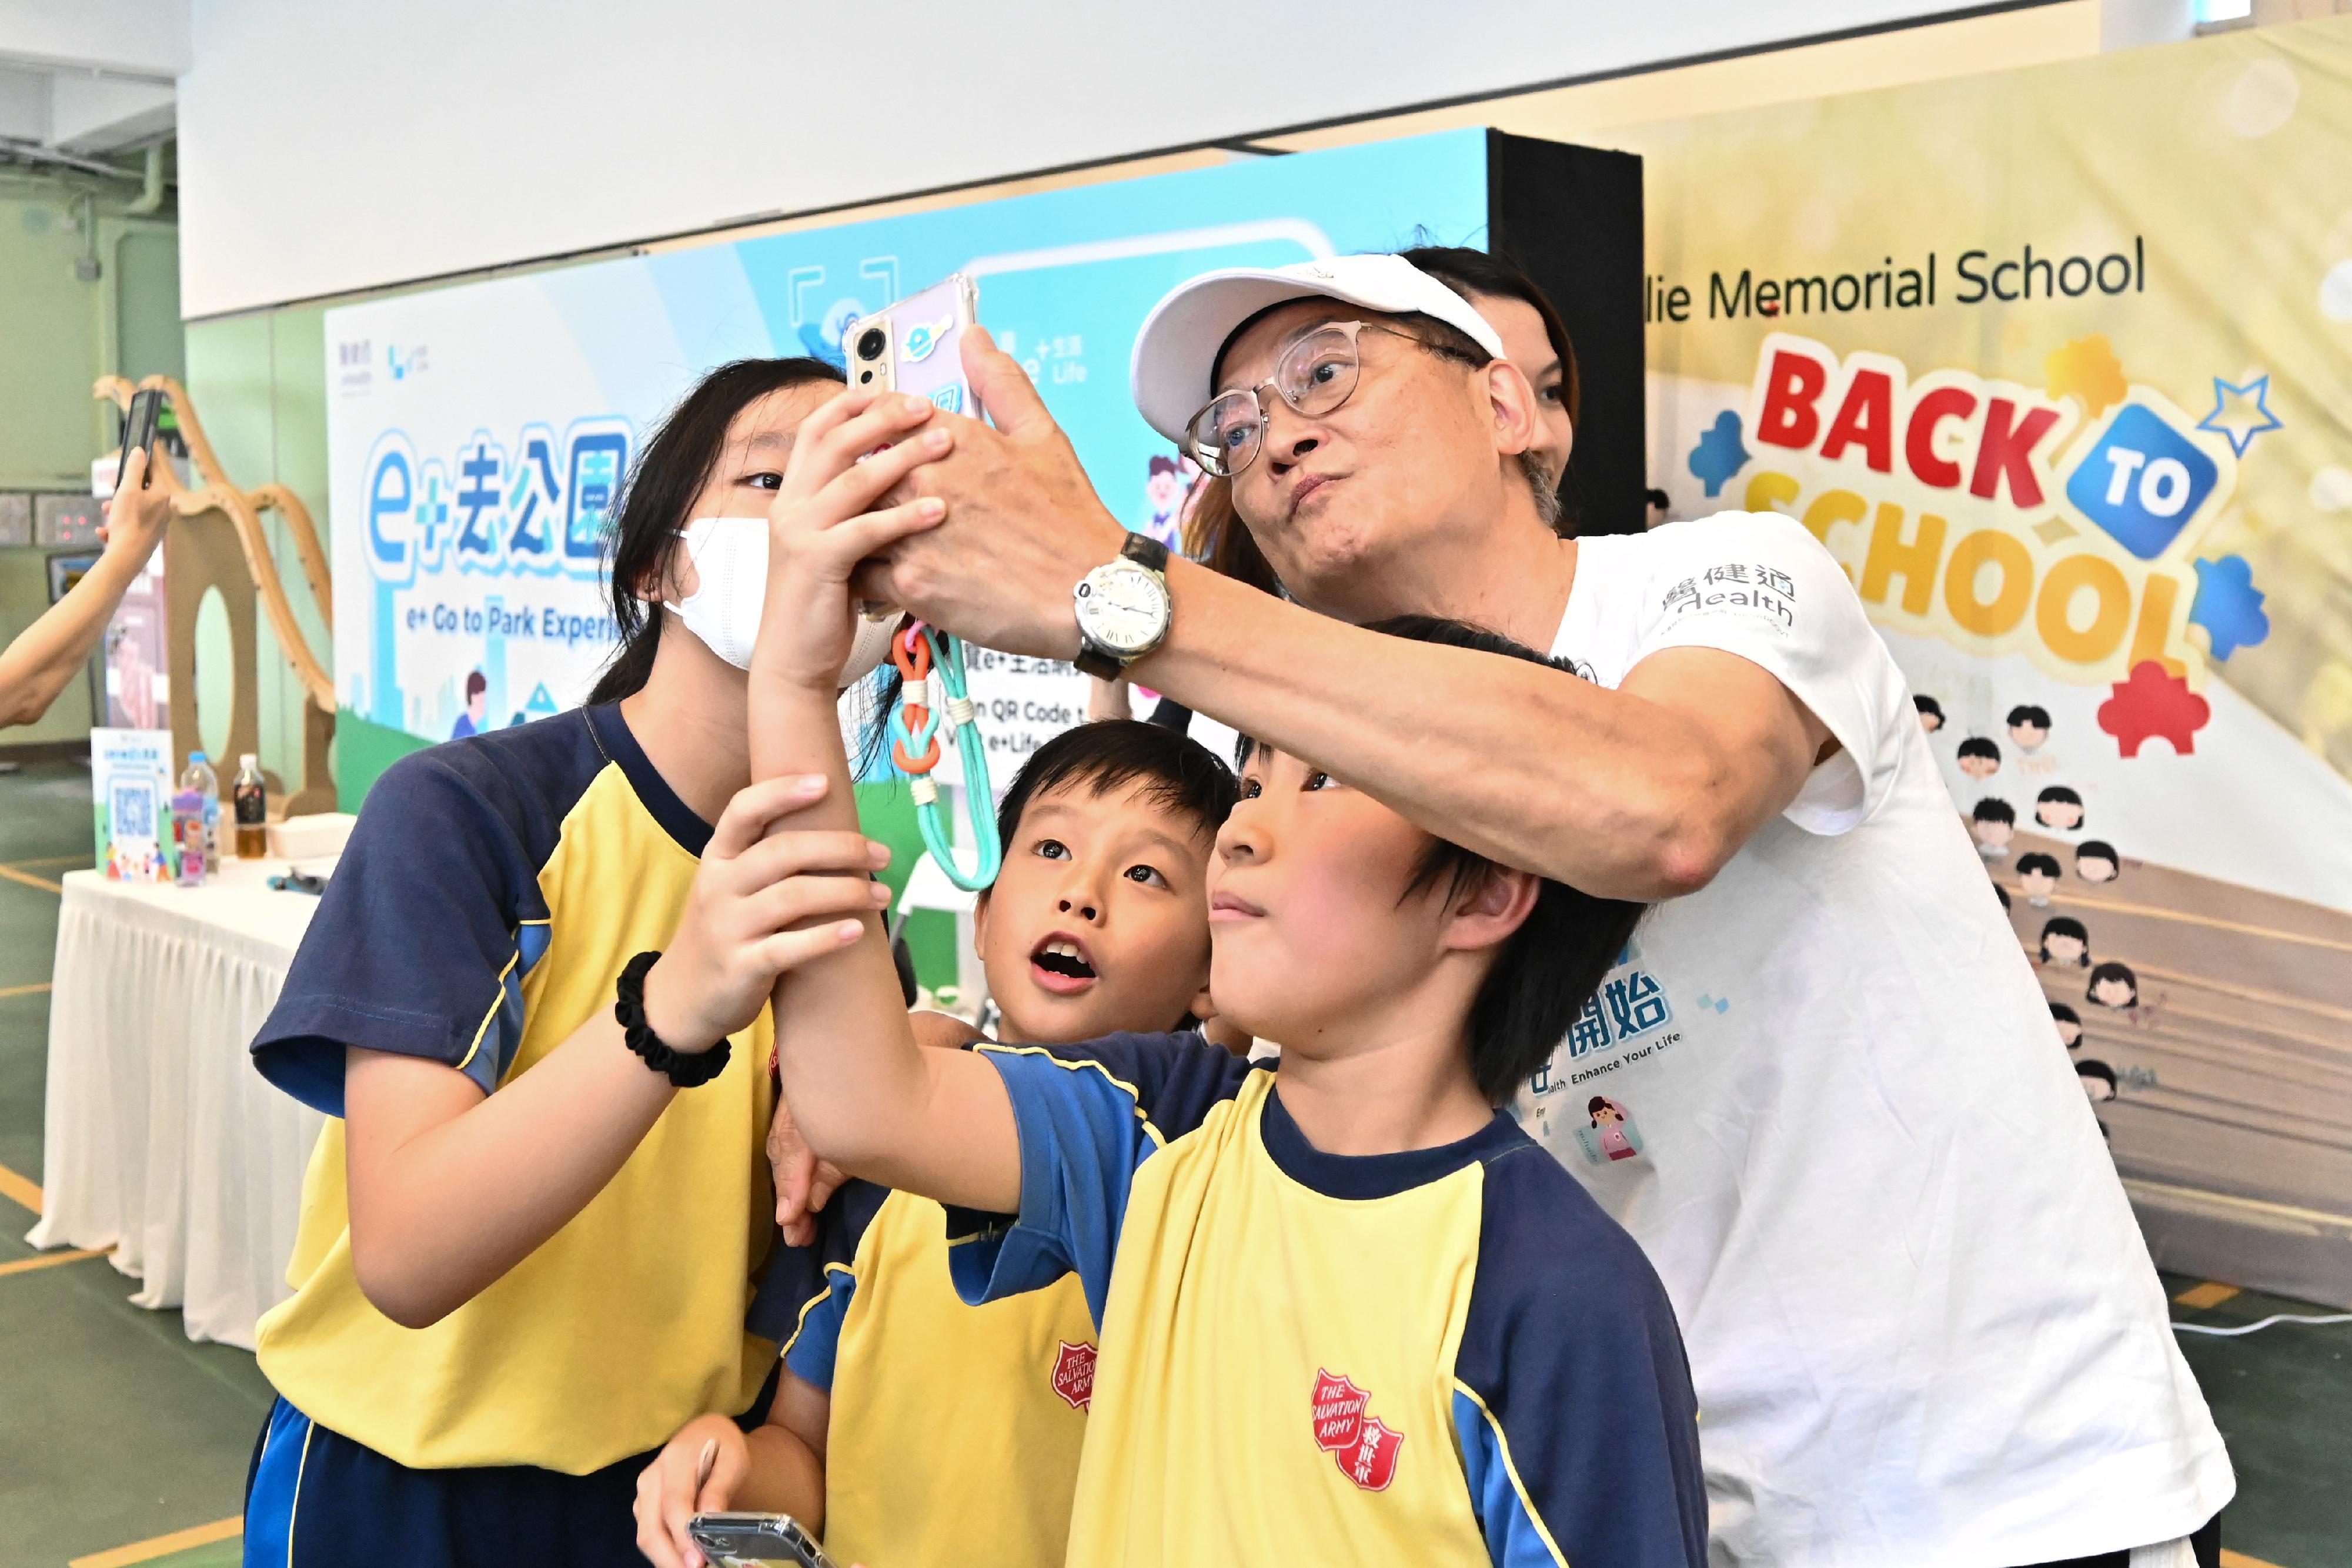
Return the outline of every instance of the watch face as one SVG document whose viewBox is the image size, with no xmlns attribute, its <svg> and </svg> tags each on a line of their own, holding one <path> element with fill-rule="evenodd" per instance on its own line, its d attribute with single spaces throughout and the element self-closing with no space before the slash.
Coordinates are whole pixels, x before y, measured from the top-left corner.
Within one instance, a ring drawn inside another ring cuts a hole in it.
<svg viewBox="0 0 2352 1568">
<path fill-rule="evenodd" d="M 1154 574 L 1135 564 L 1121 559 L 1093 570 L 1078 586 L 1076 610 L 1082 632 L 1095 643 L 1118 655 L 1137 655 L 1153 647 L 1164 633 L 1170 618 L 1170 599 L 1163 582 Z"/>
</svg>

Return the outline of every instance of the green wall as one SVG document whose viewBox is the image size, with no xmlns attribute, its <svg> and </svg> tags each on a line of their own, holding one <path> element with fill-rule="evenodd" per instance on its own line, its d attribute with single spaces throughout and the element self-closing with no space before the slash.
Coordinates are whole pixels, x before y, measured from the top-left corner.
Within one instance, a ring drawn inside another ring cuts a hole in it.
<svg viewBox="0 0 2352 1568">
<path fill-rule="evenodd" d="M 68 182 L 0 171 L 0 490 L 88 492 L 90 463 L 120 440 L 112 407 L 92 398 L 92 382 L 104 372 L 181 374 L 176 225 L 169 220 L 124 215 L 122 186 L 110 187 L 83 206 L 81 189 Z M 11 639 L 47 608 L 47 549 L 0 546 L 0 644 Z M 86 681 L 70 685 L 41 722 L 0 736 L 9 745 L 78 739 L 92 723 Z M 100 276 L 85 282 L 75 265 L 94 247 Z"/>
</svg>

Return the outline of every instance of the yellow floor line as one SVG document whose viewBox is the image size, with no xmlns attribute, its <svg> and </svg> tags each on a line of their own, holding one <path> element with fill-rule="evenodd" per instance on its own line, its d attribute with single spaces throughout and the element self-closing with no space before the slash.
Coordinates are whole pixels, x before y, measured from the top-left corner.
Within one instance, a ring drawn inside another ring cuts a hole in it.
<svg viewBox="0 0 2352 1568">
<path fill-rule="evenodd" d="M 0 999 L 49 992 L 52 988 L 52 982 L 39 982 L 9 987 L 0 988 Z"/>
<path fill-rule="evenodd" d="M 44 1193 L 41 1186 L 0 1165 L 0 1197 L 4 1197 L 38 1216 L 44 1213 Z"/>
<path fill-rule="evenodd" d="M 0 1265 L 0 1277 L 47 1269 L 106 1256 L 114 1249 L 110 1247 L 97 1249 L 77 1249 L 64 1252 L 44 1253 Z"/>
<path fill-rule="evenodd" d="M 5 863 L 16 869 L 42 868 L 61 866 L 69 867 L 85 867 L 90 865 L 90 856 L 82 854 L 27 859 Z"/>
<path fill-rule="evenodd" d="M 2275 1564 L 2225 1548 L 2220 1553 L 2221 1568 L 2279 1568 Z"/>
<path fill-rule="evenodd" d="M 68 1568 L 123 1568 L 201 1546 L 227 1540 L 242 1535 L 242 1519 L 240 1515 L 142 1542 L 70 1560 Z"/>
<path fill-rule="evenodd" d="M 2197 1285 L 2172 1298 L 2175 1304 L 2195 1310 L 2204 1310 L 2219 1305 L 2241 1293 L 2241 1288 L 2210 1281 Z"/>
<path fill-rule="evenodd" d="M 0 864 L 0 878 L 30 886 L 55 894 L 62 894 L 61 883 L 25 873 L 5 864 Z"/>
</svg>

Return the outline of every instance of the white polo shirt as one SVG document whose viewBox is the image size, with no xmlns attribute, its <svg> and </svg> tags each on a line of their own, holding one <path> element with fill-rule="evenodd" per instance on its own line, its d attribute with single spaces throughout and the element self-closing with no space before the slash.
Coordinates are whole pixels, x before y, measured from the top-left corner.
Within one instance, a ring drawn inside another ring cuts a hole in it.
<svg viewBox="0 0 2352 1568">
<path fill-rule="evenodd" d="M 1761 829 L 1705 890 L 1655 907 L 1576 1029 L 1519 1102 L 1524 1123 L 1641 1242 L 1666 1283 L 1685 1332 L 1700 1405 L 1714 1563 L 1801 1568 L 2004 1568 L 2108 1552 L 2187 1535 L 2221 1510 L 2235 1488 L 2222 1443 L 2168 1327 L 2167 1303 L 2125 1195 L 2042 996 L 1941 781 L 1903 678 L 1837 564 L 1799 524 L 1780 515 L 1727 514 L 1581 542 L 1572 591 L 1553 652 L 1606 687 L 1660 649 L 1703 645 L 1749 659 L 1790 689 L 1841 742 L 1782 815 Z"/>
</svg>

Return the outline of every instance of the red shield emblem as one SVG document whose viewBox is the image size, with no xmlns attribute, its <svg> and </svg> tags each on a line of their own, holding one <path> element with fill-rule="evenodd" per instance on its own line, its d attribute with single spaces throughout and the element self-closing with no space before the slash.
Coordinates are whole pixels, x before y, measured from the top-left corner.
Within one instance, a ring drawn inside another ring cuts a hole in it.
<svg viewBox="0 0 2352 1568">
<path fill-rule="evenodd" d="M 1343 1472 L 1360 1488 L 1374 1491 L 1385 1490 L 1392 1479 L 1404 1435 L 1391 1428 L 1376 1416 L 1365 1421 L 1360 1439 L 1353 1448 L 1334 1455 Z"/>
<path fill-rule="evenodd" d="M 1313 1428 L 1316 1443 L 1325 1451 L 1341 1453 L 1356 1447 L 1361 1437 L 1370 1394 L 1353 1385 L 1350 1379 L 1319 1369 L 1312 1393 Z"/>
<path fill-rule="evenodd" d="M 1097 1362 L 1097 1347 L 1091 1344 L 1060 1342 L 1052 1378 L 1053 1391 L 1075 1409 L 1086 1409 L 1089 1406 Z"/>
</svg>

